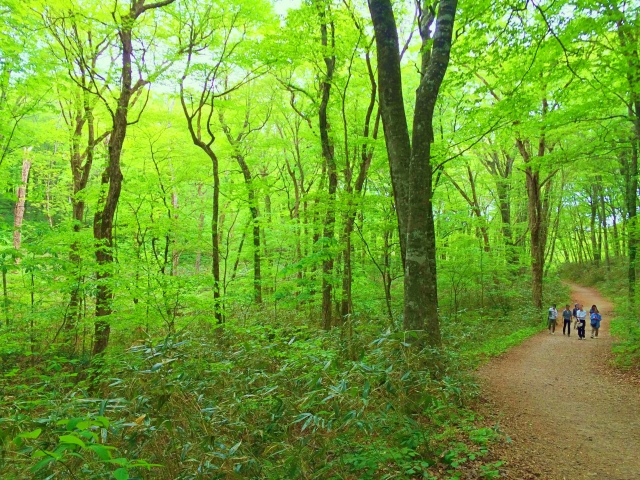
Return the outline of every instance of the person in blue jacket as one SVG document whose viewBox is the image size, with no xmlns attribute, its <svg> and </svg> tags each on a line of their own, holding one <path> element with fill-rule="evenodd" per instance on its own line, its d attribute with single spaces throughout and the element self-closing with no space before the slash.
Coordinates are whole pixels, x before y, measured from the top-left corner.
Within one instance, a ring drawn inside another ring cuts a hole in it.
<svg viewBox="0 0 640 480">
<path fill-rule="evenodd" d="M 591 339 L 597 339 L 602 318 L 601 314 L 600 314 L 596 305 L 593 305 L 591 309 L 591 313 L 590 317 L 592 330 L 591 333 Z"/>
</svg>

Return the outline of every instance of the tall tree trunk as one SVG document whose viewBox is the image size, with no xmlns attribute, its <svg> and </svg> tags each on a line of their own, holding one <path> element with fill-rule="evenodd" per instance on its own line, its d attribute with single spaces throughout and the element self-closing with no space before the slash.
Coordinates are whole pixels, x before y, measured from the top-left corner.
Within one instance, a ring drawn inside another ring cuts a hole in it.
<svg viewBox="0 0 640 480">
<path fill-rule="evenodd" d="M 249 207 L 252 219 L 252 228 L 254 267 L 254 300 L 256 304 L 262 304 L 262 289 L 261 266 L 261 239 L 259 217 L 259 211 L 252 176 L 243 155 L 236 155 L 235 158 L 242 171 L 244 179 L 248 192 Z"/>
<path fill-rule="evenodd" d="M 638 42 L 637 28 L 634 20 L 629 21 L 626 17 L 626 12 L 622 12 L 614 3 L 611 12 L 615 21 L 622 52 L 627 64 L 626 73 L 629 90 L 629 117 L 633 125 L 631 158 L 626 160 L 623 164 L 623 175 L 625 179 L 625 199 L 627 214 L 626 229 L 629 261 L 628 266 L 628 292 L 630 307 L 635 307 L 636 281 L 636 268 L 638 244 L 640 243 L 640 234 L 637 223 L 638 167 L 638 148 L 640 148 L 640 99 L 639 95 L 640 79 L 640 59 L 637 46 Z"/>
<path fill-rule="evenodd" d="M 221 288 L 222 286 L 220 272 L 220 238 L 218 225 L 219 221 L 220 191 L 219 162 L 218 158 L 208 144 L 207 146 L 201 141 L 198 143 L 194 142 L 198 146 L 205 145 L 204 150 L 212 160 L 213 176 L 212 209 L 212 224 L 211 228 L 212 252 L 212 266 L 213 288 L 214 312 L 214 317 L 219 325 L 224 323 L 224 307 L 221 296 Z"/>
<path fill-rule="evenodd" d="M 550 244 L 551 242 L 551 247 L 549 248 L 548 257 L 545 257 L 545 261 L 544 276 L 548 274 L 550 268 L 553 262 L 556 247 L 556 243 L 559 236 L 560 219 L 563 203 L 562 193 L 560 193 L 557 206 L 555 219 L 552 226 Z M 559 191 L 562 192 L 564 188 L 564 180 Z"/>
<path fill-rule="evenodd" d="M 542 205 L 539 175 L 539 173 L 533 171 L 531 167 L 527 167 L 525 171 L 526 177 L 526 186 L 528 194 L 528 209 L 531 247 L 532 271 L 532 300 L 535 307 L 541 310 L 543 303 L 542 295 L 543 289 L 543 270 L 544 248 L 542 234 L 542 221 L 543 215 L 541 209 Z"/>
<path fill-rule="evenodd" d="M 93 109 L 86 92 L 82 92 L 82 106 L 77 106 L 74 122 L 73 135 L 70 154 L 70 165 L 73 182 L 72 209 L 73 231 L 74 239 L 81 232 L 84 221 L 85 202 L 83 192 L 87 185 L 93 163 L 95 148 L 97 144 L 105 139 L 109 132 L 105 132 L 96 138 Z M 74 277 L 75 283 L 71 291 L 65 322 L 65 328 L 70 331 L 74 328 L 80 315 L 82 278 L 82 260 L 79 253 L 80 245 L 79 241 L 75 239 L 71 243 L 69 257 L 74 269 Z M 87 128 L 87 140 L 86 149 L 82 151 L 80 142 L 85 124 Z"/>
<path fill-rule="evenodd" d="M 612 232 L 613 236 L 612 240 L 613 244 L 613 255 L 617 258 L 620 254 L 620 238 L 618 230 L 617 214 L 617 210 L 613 198 L 610 194 L 609 199 L 609 206 L 611 211 L 612 225 Z M 605 212 L 604 216 L 605 220 L 607 216 Z"/>
<path fill-rule="evenodd" d="M 518 256 L 515 250 L 515 246 L 513 240 L 513 236 L 511 222 L 510 188 L 506 181 L 499 179 L 497 182 L 497 191 L 501 221 L 502 233 L 504 239 L 506 260 L 509 265 L 514 265 L 518 263 Z"/>
<path fill-rule="evenodd" d="M 133 38 L 133 28 L 138 18 L 147 10 L 162 7 L 176 0 L 162 0 L 145 6 L 145 0 L 137 0 L 131 4 L 130 12 L 123 16 L 118 27 L 122 59 L 120 93 L 115 111 L 112 115 L 112 127 L 108 145 L 108 165 L 103 174 L 103 185 L 109 184 L 101 211 L 97 211 L 94 217 L 94 238 L 96 242 L 96 259 L 98 263 L 96 301 L 96 314 L 93 351 L 94 355 L 102 353 L 108 346 L 110 331 L 109 316 L 112 312 L 112 302 L 114 293 L 111 281 L 114 258 L 113 253 L 113 224 L 122 187 L 123 176 L 120 165 L 123 145 L 126 137 L 132 95 L 147 83 L 139 79 L 134 86 L 132 80 Z"/>
<path fill-rule="evenodd" d="M 173 214 L 169 221 L 172 223 L 171 242 L 171 259 L 172 261 L 171 276 L 178 276 L 178 271 L 181 252 L 177 249 L 177 235 L 179 214 L 178 211 L 179 207 L 178 194 L 174 185 L 172 185 L 171 202 Z M 176 180 L 172 177 L 172 184 Z"/>
<path fill-rule="evenodd" d="M 540 165 L 532 165 L 534 159 L 542 159 L 547 149 L 545 132 L 543 126 L 538 142 L 536 153 L 534 157 L 529 149 L 530 145 L 528 141 L 516 138 L 516 145 L 525 163 L 528 221 L 530 236 L 532 283 L 532 303 L 536 309 L 542 309 L 543 303 L 543 283 L 545 254 L 550 213 L 550 203 L 551 181 L 556 172 L 552 172 L 544 180 L 540 178 Z M 542 98 L 542 117 L 544 118 L 548 111 L 548 105 L 547 98 Z"/>
<path fill-rule="evenodd" d="M 471 189 L 471 196 L 467 194 L 457 181 L 455 181 L 444 169 L 443 171 L 444 175 L 451 181 L 453 185 L 458 191 L 468 204 L 471 209 L 472 214 L 478 219 L 479 225 L 476 229 L 476 236 L 482 239 L 483 243 L 483 249 L 486 253 L 491 251 L 487 224 L 482 214 L 477 194 L 474 176 L 470 166 L 467 164 L 467 176 Z"/>
<path fill-rule="evenodd" d="M 495 179 L 498 204 L 500 214 L 502 235 L 504 240 L 505 252 L 505 257 L 508 265 L 516 265 L 519 260 L 515 247 L 512 228 L 511 213 L 510 190 L 511 190 L 510 181 L 512 174 L 515 157 L 503 150 L 501 151 L 494 150 L 487 156 L 481 160 L 485 167 Z"/>
<path fill-rule="evenodd" d="M 324 4 L 319 6 L 321 37 L 324 55 L 325 71 L 321 86 L 321 100 L 319 108 L 319 127 L 323 158 L 326 165 L 328 180 L 328 200 L 326 208 L 323 231 L 324 242 L 323 247 L 324 251 L 322 267 L 322 320 L 323 328 L 328 331 L 332 326 L 332 302 L 334 255 L 333 250 L 334 235 L 336 215 L 335 210 L 335 204 L 337 188 L 337 168 L 334 156 L 334 148 L 329 135 L 328 107 L 335 66 L 335 28 L 332 20 L 327 21 L 327 8 Z"/>
<path fill-rule="evenodd" d="M 600 222 L 601 231 L 604 238 L 604 246 L 605 262 L 607 271 L 610 271 L 611 264 L 610 259 L 609 239 L 607 222 L 606 207 L 605 195 L 604 188 L 600 188 L 600 193 L 599 200 L 600 208 L 599 212 Z"/>
<path fill-rule="evenodd" d="M 598 241 L 598 224 L 597 220 L 598 212 L 598 202 L 599 200 L 598 189 L 596 185 L 592 183 L 590 198 L 590 208 L 591 212 L 590 221 L 590 234 L 593 256 L 594 265 L 598 267 L 600 266 L 601 256 L 601 252 L 600 245 Z"/>
<path fill-rule="evenodd" d="M 195 266 L 195 273 L 198 274 L 200 273 L 201 265 L 202 254 L 199 245 L 198 249 L 196 253 Z M 204 221 L 205 217 L 204 212 L 199 213 L 198 234 L 198 240 L 200 245 L 200 239 L 204 226 Z M 199 200 L 202 195 L 202 183 L 198 183 L 197 190 L 197 194 Z"/>
<path fill-rule="evenodd" d="M 442 344 L 438 314 L 438 302 L 436 268 L 436 243 L 432 199 L 433 187 L 432 183 L 431 144 L 434 140 L 433 129 L 433 115 L 441 84 L 449 63 L 453 29 L 457 0 L 440 0 L 436 17 L 430 4 L 422 4 L 420 9 L 419 28 L 422 39 L 421 78 L 416 94 L 412 136 L 410 140 L 403 99 L 400 54 L 397 27 L 390 0 L 370 0 L 369 6 L 376 39 L 378 62 L 378 83 L 380 90 L 380 105 L 399 227 L 400 240 L 404 269 L 404 329 L 424 336 L 428 346 L 438 347 Z M 430 30 L 435 17 L 436 25 L 432 38 Z"/>
<path fill-rule="evenodd" d="M 357 214 L 357 210 L 352 206 L 352 210 L 347 212 L 344 230 L 345 245 L 341 311 L 342 319 L 346 318 L 353 313 L 352 285 L 353 281 L 352 242 L 352 236 Z M 373 129 L 370 128 L 377 97 L 377 85 L 374 72 L 371 63 L 369 52 L 366 52 L 366 61 L 371 87 L 371 93 L 364 123 L 363 137 L 377 139 L 380 119 L 380 115 L 376 114 Z M 360 197 L 372 159 L 374 151 L 366 142 L 360 146 L 360 165 L 353 192 L 350 186 L 351 171 L 348 172 L 349 181 L 347 183 L 350 206 L 353 199 L 354 191 L 356 199 Z"/>
<path fill-rule="evenodd" d="M 261 248 L 261 240 L 260 215 L 254 180 L 242 149 L 242 142 L 251 131 L 250 124 L 250 115 L 251 111 L 249 106 L 247 106 L 243 128 L 235 137 L 232 135 L 231 130 L 225 121 L 223 112 L 219 112 L 219 119 L 226 137 L 229 142 L 235 150 L 233 156 L 241 170 L 247 191 L 249 209 L 251 214 L 253 230 L 252 234 L 254 250 L 253 254 L 254 260 L 254 300 L 256 304 L 262 304 L 262 285 L 261 262 L 262 253 Z M 270 202 L 264 206 L 270 208 Z"/>
<path fill-rule="evenodd" d="M 631 158 L 627 161 L 624 169 L 625 187 L 625 199 L 627 215 L 626 229 L 627 233 L 627 244 L 629 261 L 628 266 L 628 290 L 629 300 L 632 306 L 635 304 L 636 282 L 636 270 L 637 254 L 639 239 L 637 224 L 638 161 L 638 147 L 640 143 L 640 102 L 636 102 L 634 106 L 634 132 L 635 136 L 632 141 L 633 146 Z"/>
</svg>

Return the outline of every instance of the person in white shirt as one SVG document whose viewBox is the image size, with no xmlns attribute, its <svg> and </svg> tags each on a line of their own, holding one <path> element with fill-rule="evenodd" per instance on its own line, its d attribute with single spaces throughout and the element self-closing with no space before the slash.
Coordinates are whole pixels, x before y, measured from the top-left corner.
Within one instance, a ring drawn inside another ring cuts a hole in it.
<svg viewBox="0 0 640 480">
<path fill-rule="evenodd" d="M 550 334 L 555 334 L 555 328 L 557 320 L 558 314 L 555 303 L 549 308 L 548 315 L 548 327 Z"/>
<path fill-rule="evenodd" d="M 577 328 L 579 340 L 584 340 L 586 335 L 585 336 L 586 320 L 587 312 L 583 308 L 582 304 L 580 304 L 576 315 L 577 317 Z"/>
</svg>

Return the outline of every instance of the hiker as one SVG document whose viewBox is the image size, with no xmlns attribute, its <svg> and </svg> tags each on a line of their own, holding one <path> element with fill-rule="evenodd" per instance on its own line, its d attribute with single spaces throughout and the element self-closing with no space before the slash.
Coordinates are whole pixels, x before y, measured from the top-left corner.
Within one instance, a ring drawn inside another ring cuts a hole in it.
<svg viewBox="0 0 640 480">
<path fill-rule="evenodd" d="M 586 336 L 585 332 L 586 324 L 586 318 L 587 312 L 583 310 L 583 306 L 580 304 L 578 308 L 577 315 L 577 328 L 579 340 L 584 340 Z"/>
<path fill-rule="evenodd" d="M 592 312 L 590 317 L 592 330 L 591 331 L 591 339 L 597 339 L 602 318 L 601 314 L 600 314 L 596 305 L 592 305 Z"/>
<path fill-rule="evenodd" d="M 558 314 L 555 303 L 549 308 L 548 315 L 548 327 L 550 334 L 554 335 L 555 333 L 555 328 L 557 320 Z"/>
<path fill-rule="evenodd" d="M 577 323 L 577 319 L 578 303 L 574 303 L 574 307 L 572 312 L 572 316 L 575 322 Z"/>
<path fill-rule="evenodd" d="M 566 336 L 570 336 L 571 325 L 572 315 L 572 311 L 570 310 L 570 306 L 568 303 L 562 313 L 563 321 L 563 335 L 565 335 L 565 331 L 566 329 Z"/>
</svg>

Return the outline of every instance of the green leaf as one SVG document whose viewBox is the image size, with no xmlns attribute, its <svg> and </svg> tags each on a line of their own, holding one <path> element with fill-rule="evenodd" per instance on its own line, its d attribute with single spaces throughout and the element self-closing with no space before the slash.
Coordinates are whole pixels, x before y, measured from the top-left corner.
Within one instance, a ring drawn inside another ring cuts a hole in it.
<svg viewBox="0 0 640 480">
<path fill-rule="evenodd" d="M 113 475 L 116 480 L 128 480 L 129 478 L 129 474 L 127 469 L 125 468 L 119 468 L 113 472 Z"/>
<path fill-rule="evenodd" d="M 99 424 L 103 427 L 106 428 L 108 428 L 110 424 L 109 419 L 103 416 L 98 416 L 95 418 L 95 422 Z"/>
<path fill-rule="evenodd" d="M 240 446 L 242 442 L 242 440 L 241 440 L 233 446 L 231 448 L 229 451 L 229 455 L 233 455 L 238 449 Z"/>
<path fill-rule="evenodd" d="M 93 450 L 101 460 L 106 461 L 111 459 L 111 454 L 110 450 L 115 450 L 115 448 L 97 444 L 92 444 L 94 445 L 89 445 L 88 449 Z"/>
<path fill-rule="evenodd" d="M 36 473 L 37 472 L 46 466 L 50 463 L 54 462 L 56 460 L 52 457 L 48 456 L 48 457 L 44 458 L 30 469 L 32 473 Z"/>
<path fill-rule="evenodd" d="M 39 428 L 29 432 L 25 432 L 18 435 L 17 437 L 27 439 L 35 439 L 39 437 L 42 431 L 43 430 Z"/>
<path fill-rule="evenodd" d="M 73 435 L 64 435 L 59 437 L 59 441 L 62 443 L 73 444 L 77 445 L 84 449 L 86 445 L 82 440 L 77 437 Z"/>
</svg>

